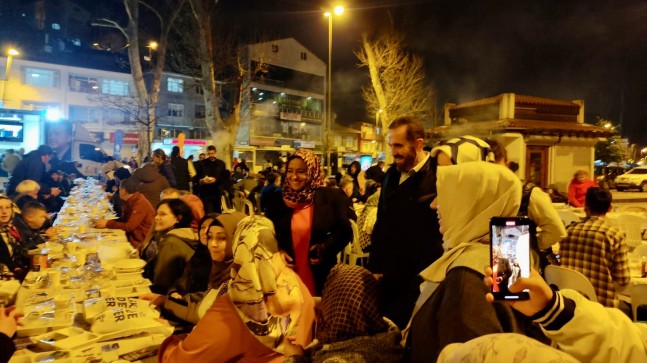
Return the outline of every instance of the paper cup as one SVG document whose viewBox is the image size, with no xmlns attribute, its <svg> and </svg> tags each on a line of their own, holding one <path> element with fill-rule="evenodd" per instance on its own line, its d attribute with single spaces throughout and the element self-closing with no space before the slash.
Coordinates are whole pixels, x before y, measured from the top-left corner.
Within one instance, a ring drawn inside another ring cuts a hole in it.
<svg viewBox="0 0 647 363">
<path fill-rule="evenodd" d="M 47 275 L 50 287 L 51 286 L 60 286 L 61 282 L 61 272 L 57 270 L 47 270 Z"/>
<path fill-rule="evenodd" d="M 54 300 L 55 309 L 59 310 L 62 309 L 68 309 L 70 305 L 70 296 L 65 294 L 59 294 L 61 295 L 56 295 L 53 300 Z"/>
</svg>

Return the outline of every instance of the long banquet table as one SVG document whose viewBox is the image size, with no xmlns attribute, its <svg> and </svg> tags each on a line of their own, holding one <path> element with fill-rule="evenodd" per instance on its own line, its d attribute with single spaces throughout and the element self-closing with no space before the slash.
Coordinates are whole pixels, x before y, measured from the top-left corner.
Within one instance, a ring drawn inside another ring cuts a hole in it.
<svg viewBox="0 0 647 363">
<path fill-rule="evenodd" d="M 10 362 L 30 363 L 56 361 L 67 362 L 108 362 L 121 360 L 134 361 L 154 355 L 157 348 L 165 338 L 172 334 L 173 328 L 159 319 L 159 312 L 147 302 L 136 297 L 150 291 L 150 281 L 142 277 L 143 260 L 139 259 L 127 240 L 124 231 L 92 228 L 94 221 L 100 218 L 115 218 L 104 192 L 96 180 L 77 180 L 77 184 L 66 201 L 54 224 L 57 229 L 57 236 L 33 251 L 33 265 L 39 265 L 29 272 L 17 292 L 16 305 L 25 315 L 17 334 L 17 350 Z"/>
</svg>

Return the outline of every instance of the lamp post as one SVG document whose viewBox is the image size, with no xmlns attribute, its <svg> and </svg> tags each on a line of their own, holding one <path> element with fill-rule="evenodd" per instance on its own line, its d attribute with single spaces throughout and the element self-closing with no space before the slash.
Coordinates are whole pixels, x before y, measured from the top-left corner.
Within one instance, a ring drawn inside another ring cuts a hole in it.
<svg viewBox="0 0 647 363">
<path fill-rule="evenodd" d="M 9 72 L 11 67 L 12 61 L 14 56 L 16 56 L 20 54 L 16 49 L 10 48 L 7 52 L 7 61 L 5 71 L 5 83 L 3 91 L 2 102 L 2 107 L 6 109 L 5 101 L 7 92 L 9 77 Z"/>
<path fill-rule="evenodd" d="M 332 56 L 333 19 L 333 15 L 341 15 L 344 11 L 344 6 L 339 5 L 334 7 L 333 11 L 328 11 L 323 14 L 328 18 L 328 53 L 327 76 L 327 90 L 326 115 L 324 127 L 323 138 L 324 156 L 327 162 L 327 169 L 329 173 L 331 169 L 330 155 L 329 134 L 332 127 L 332 113 L 331 109 L 332 99 L 332 68 L 331 70 Z"/>
<path fill-rule="evenodd" d="M 158 47 L 158 43 L 155 41 L 150 41 L 147 46 L 149 55 L 148 54 L 149 62 L 152 66 L 152 51 L 154 50 L 156 51 Z"/>
</svg>

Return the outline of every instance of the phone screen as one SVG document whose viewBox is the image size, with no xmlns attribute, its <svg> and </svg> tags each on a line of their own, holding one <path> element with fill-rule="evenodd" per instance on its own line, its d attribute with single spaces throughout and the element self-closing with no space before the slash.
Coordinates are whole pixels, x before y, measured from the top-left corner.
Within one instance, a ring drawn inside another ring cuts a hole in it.
<svg viewBox="0 0 647 363">
<path fill-rule="evenodd" d="M 510 292 L 509 287 L 520 277 L 530 277 L 530 236 L 534 231 L 531 222 L 528 218 L 513 217 L 495 217 L 490 220 L 491 262 L 494 282 L 492 286 L 492 290 L 495 300 L 525 300 L 530 297 L 527 290 L 515 293 Z"/>
</svg>

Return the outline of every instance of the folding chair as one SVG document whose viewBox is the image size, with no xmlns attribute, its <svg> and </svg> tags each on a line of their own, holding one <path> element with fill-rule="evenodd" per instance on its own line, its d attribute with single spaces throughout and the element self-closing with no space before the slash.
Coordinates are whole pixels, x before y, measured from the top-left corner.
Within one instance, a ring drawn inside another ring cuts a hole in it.
<svg viewBox="0 0 647 363">
<path fill-rule="evenodd" d="M 560 289 L 571 289 L 577 291 L 591 301 L 597 302 L 597 296 L 594 288 L 588 278 L 579 272 L 564 267 L 552 265 L 545 266 L 544 275 L 545 279 L 549 285 L 553 285 Z"/>
</svg>

